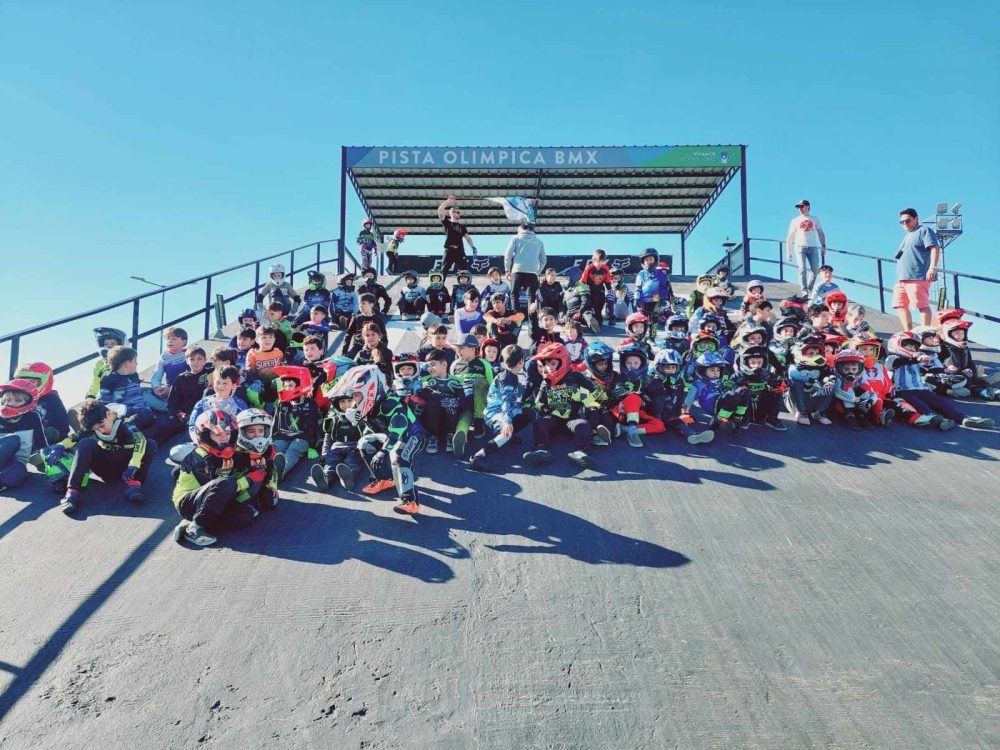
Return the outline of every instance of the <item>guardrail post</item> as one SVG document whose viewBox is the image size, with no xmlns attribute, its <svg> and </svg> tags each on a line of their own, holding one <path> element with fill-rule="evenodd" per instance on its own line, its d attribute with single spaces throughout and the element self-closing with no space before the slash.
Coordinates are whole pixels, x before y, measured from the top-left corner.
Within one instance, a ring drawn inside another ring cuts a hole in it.
<svg viewBox="0 0 1000 750">
<path fill-rule="evenodd" d="M 210 275 L 206 280 L 205 314 L 204 329 L 204 339 L 210 339 L 210 318 L 213 307 L 212 302 L 212 278 Z"/>
<path fill-rule="evenodd" d="M 959 281 L 958 275 L 953 274 L 954 286 L 954 302 L 955 308 L 960 308 Z"/>
<path fill-rule="evenodd" d="M 321 261 L 321 243 L 317 242 L 316 245 L 316 269 L 317 273 L 320 269 Z"/>
<path fill-rule="evenodd" d="M 778 254 L 779 276 L 780 281 L 784 281 L 784 274 L 783 270 L 784 262 L 784 252 L 783 243 L 779 241 L 778 243 Z"/>
<path fill-rule="evenodd" d="M 878 258 L 877 263 L 878 288 L 880 309 L 882 313 L 886 312 L 884 297 L 883 273 L 882 260 Z"/>
<path fill-rule="evenodd" d="M 131 348 L 138 350 L 139 330 L 140 299 L 133 300 L 132 324 Z"/>
<path fill-rule="evenodd" d="M 255 298 L 260 286 L 260 263 L 258 260 L 255 264 L 255 277 L 254 292 Z"/>
<path fill-rule="evenodd" d="M 20 337 L 16 337 L 11 340 L 9 371 L 8 380 L 13 380 L 15 372 L 17 368 L 17 361 L 19 358 L 19 347 Z"/>
<path fill-rule="evenodd" d="M 289 283 L 294 287 L 295 261 L 295 250 L 292 250 L 291 253 L 290 266 L 289 279 Z"/>
</svg>

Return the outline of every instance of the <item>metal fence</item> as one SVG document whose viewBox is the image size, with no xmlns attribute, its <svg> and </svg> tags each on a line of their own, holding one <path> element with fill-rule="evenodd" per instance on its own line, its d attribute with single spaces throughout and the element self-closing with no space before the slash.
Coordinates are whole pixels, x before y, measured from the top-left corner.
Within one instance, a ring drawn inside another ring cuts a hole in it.
<svg viewBox="0 0 1000 750">
<path fill-rule="evenodd" d="M 138 350 L 139 342 L 181 322 L 204 315 L 203 338 L 208 339 L 211 333 L 211 318 L 215 302 L 213 294 L 223 290 L 213 290 L 213 279 L 236 270 L 253 268 L 253 286 L 231 294 L 224 294 L 223 301 L 227 303 L 254 292 L 261 287 L 261 265 L 288 257 L 288 281 L 294 285 L 294 275 L 312 269 L 319 270 L 323 263 L 338 263 L 341 241 L 336 239 L 315 242 L 180 282 L 56 320 L 0 336 L 0 345 L 10 342 L 9 377 L 13 377 L 17 367 L 22 339 L 96 315 L 131 305 L 131 327 L 130 346 Z M 161 297 L 167 293 L 194 284 L 204 284 L 204 306 L 140 332 L 140 314 L 142 301 L 154 297 Z M 98 352 L 94 352 L 53 368 L 55 374 L 63 373 L 97 358 Z M 350 261 L 357 270 L 360 265 L 353 255 L 345 251 L 345 267 Z M 325 247 L 333 245 L 333 257 L 322 258 Z M 343 271 L 338 265 L 338 273 Z"/>
</svg>

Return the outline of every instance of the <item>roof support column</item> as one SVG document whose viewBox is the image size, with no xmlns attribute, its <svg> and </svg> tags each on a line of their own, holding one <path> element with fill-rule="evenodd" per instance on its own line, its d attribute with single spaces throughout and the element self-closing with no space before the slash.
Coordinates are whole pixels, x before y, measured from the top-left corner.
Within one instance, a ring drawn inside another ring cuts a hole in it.
<svg viewBox="0 0 1000 750">
<path fill-rule="evenodd" d="M 680 236 L 681 252 L 681 275 L 686 277 L 686 235 L 682 232 Z"/>
<path fill-rule="evenodd" d="M 744 273 L 748 276 L 751 274 L 750 265 L 750 240 L 748 228 L 747 182 L 746 149 L 746 145 L 741 145 L 741 165 L 740 169 L 741 199 L 742 241 Z"/>
<path fill-rule="evenodd" d="M 342 146 L 341 153 L 340 198 L 340 220 L 338 250 L 338 267 L 337 274 L 343 274 L 345 265 L 345 253 L 346 213 L 346 188 L 347 184 L 346 161 L 346 147 Z"/>
</svg>

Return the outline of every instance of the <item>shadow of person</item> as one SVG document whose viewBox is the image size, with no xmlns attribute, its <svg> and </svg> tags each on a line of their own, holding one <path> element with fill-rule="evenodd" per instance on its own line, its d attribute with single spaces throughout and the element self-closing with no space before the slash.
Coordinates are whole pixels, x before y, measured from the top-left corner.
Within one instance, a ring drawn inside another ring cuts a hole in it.
<svg viewBox="0 0 1000 750">
<path fill-rule="evenodd" d="M 295 499 L 283 499 L 275 511 L 264 514 L 249 528 L 226 533 L 220 538 L 219 545 L 239 552 L 320 565 L 337 565 L 350 558 L 428 583 L 444 583 L 454 578 L 454 572 L 447 564 L 431 555 L 413 548 L 417 546 L 434 548 L 427 532 L 405 518 L 381 516 L 366 509 L 347 508 L 322 502 L 305 502 Z M 403 543 L 395 544 L 383 540 L 396 538 Z M 454 542 L 450 546 L 454 555 Z"/>
</svg>

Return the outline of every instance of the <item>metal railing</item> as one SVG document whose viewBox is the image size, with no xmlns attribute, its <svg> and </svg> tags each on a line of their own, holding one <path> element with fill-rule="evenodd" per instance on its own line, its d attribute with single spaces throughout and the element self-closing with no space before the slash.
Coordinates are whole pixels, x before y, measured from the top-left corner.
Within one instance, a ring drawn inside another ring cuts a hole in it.
<svg viewBox="0 0 1000 750">
<path fill-rule="evenodd" d="M 227 303 L 256 291 L 261 287 L 261 264 L 289 256 L 287 278 L 294 285 L 294 275 L 313 268 L 319 270 L 323 263 L 338 262 L 338 252 L 331 258 L 322 258 L 323 246 L 332 244 L 339 251 L 340 240 L 330 239 L 311 243 L 180 282 L 56 320 L 0 336 L 0 344 L 10 342 L 9 377 L 13 377 L 17 367 L 22 339 L 61 326 L 73 323 L 81 319 L 131 305 L 132 322 L 129 345 L 138 350 L 138 344 L 142 339 L 155 335 L 172 326 L 197 316 L 204 315 L 204 339 L 210 338 L 212 313 L 214 308 L 213 289 L 213 279 L 224 274 L 250 267 L 254 268 L 254 286 L 224 297 L 223 302 Z M 204 306 L 144 331 L 139 331 L 141 302 L 146 299 L 163 295 L 170 291 L 204 282 L 205 293 Z M 55 374 L 63 373 L 97 358 L 97 351 L 53 368 Z M 300 266 L 295 264 L 307 255 L 309 260 Z M 347 254 L 357 268 L 358 263 L 354 256 Z"/>
<path fill-rule="evenodd" d="M 827 253 L 835 253 L 840 255 L 873 260 L 876 264 L 875 268 L 877 283 L 873 283 L 835 274 L 833 278 L 863 287 L 878 291 L 880 312 L 886 313 L 885 294 L 893 292 L 893 286 L 885 286 L 884 262 L 895 266 L 895 259 L 872 255 L 858 253 L 827 247 Z M 1000 279 L 948 270 L 938 270 L 942 277 L 942 284 L 947 284 L 946 278 L 950 275 L 954 307 L 961 307 L 960 278 L 1000 285 Z M 751 260 L 771 264 L 778 266 L 778 279 L 785 281 L 784 270 L 786 262 L 785 242 L 778 240 L 754 237 L 755 242 L 772 242 L 778 245 L 778 260 L 751 256 Z M 963 308 L 965 314 L 1000 324 L 1000 317 L 977 311 Z"/>
</svg>

